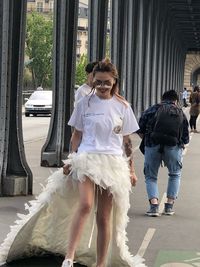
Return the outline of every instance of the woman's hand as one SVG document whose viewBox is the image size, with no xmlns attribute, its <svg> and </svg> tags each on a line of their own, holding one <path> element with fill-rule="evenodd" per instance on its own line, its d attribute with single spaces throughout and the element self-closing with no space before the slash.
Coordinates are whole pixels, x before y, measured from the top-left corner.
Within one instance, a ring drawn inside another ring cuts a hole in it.
<svg viewBox="0 0 200 267">
<path fill-rule="evenodd" d="M 69 164 L 67 164 L 63 166 L 63 173 L 64 175 L 68 175 L 70 173 L 71 169 L 71 165 Z"/>
<path fill-rule="evenodd" d="M 135 172 L 131 171 L 130 172 L 130 176 L 131 184 L 132 186 L 136 186 L 137 181 L 138 179 Z"/>
</svg>

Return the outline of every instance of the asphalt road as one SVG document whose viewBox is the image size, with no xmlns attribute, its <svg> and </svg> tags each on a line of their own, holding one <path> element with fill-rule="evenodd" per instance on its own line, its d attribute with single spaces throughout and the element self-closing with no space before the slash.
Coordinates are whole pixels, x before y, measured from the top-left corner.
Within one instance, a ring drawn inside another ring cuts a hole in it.
<svg viewBox="0 0 200 267">
<path fill-rule="evenodd" d="M 50 119 L 52 117 L 48 116 L 41 116 L 33 117 L 35 116 L 25 117 L 24 114 L 22 118 L 23 131 L 23 135 L 24 141 L 25 143 L 34 141 L 40 139 L 45 139 L 47 135 L 49 127 Z"/>
</svg>

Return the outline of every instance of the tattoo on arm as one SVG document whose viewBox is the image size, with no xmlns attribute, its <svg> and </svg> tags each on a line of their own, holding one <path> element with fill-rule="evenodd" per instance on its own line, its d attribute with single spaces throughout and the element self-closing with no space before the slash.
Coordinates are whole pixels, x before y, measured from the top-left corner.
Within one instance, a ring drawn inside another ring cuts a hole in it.
<svg viewBox="0 0 200 267">
<path fill-rule="evenodd" d="M 129 137 L 125 139 L 124 146 L 125 153 L 128 158 L 129 156 L 129 165 L 132 171 L 134 172 L 133 157 L 133 148 L 132 143 L 130 137 Z"/>
<path fill-rule="evenodd" d="M 125 152 L 125 153 L 127 157 L 131 157 L 132 155 L 132 143 L 130 139 L 129 137 L 127 141 L 126 140 L 124 144 Z"/>
</svg>

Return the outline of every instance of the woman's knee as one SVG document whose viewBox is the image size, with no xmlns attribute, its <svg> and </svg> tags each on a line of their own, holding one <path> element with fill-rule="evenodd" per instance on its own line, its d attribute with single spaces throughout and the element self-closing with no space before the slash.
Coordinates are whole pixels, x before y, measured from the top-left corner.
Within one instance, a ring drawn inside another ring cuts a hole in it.
<svg viewBox="0 0 200 267">
<path fill-rule="evenodd" d="M 99 212 L 97 212 L 96 221 L 97 219 L 97 224 L 98 228 L 100 226 L 102 228 L 107 228 L 109 226 L 110 222 L 110 214 L 102 214 Z"/>
<path fill-rule="evenodd" d="M 92 203 L 88 201 L 89 202 L 84 202 L 80 203 L 79 208 L 80 212 L 82 215 L 86 215 L 90 213 L 92 208 Z"/>
</svg>

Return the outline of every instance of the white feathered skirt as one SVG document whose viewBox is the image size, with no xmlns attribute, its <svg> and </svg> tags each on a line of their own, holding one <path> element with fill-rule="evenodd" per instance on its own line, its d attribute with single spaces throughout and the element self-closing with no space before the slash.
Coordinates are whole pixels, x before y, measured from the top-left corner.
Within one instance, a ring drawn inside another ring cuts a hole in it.
<svg viewBox="0 0 200 267">
<path fill-rule="evenodd" d="M 126 229 L 129 219 L 127 213 L 130 206 L 129 197 L 131 186 L 129 174 L 130 174 L 127 161 L 124 157 L 101 154 L 92 154 L 83 153 L 79 154 L 74 154 L 70 155 L 66 162 L 72 164 L 72 171 L 70 176 L 64 176 L 62 168 L 54 173 L 48 178 L 48 182 L 42 193 L 34 200 L 24 206 L 28 211 L 28 215 L 23 215 L 19 214 L 19 218 L 11 228 L 11 232 L 7 236 L 0 248 L 0 263 L 12 261 L 16 259 L 47 253 L 59 254 L 64 256 L 67 250 L 70 225 L 78 204 L 78 193 L 77 182 L 84 182 L 85 176 L 87 176 L 98 186 L 104 189 L 108 189 L 113 196 L 114 204 L 111 222 L 111 237 L 107 259 L 106 267 L 144 267 L 143 259 L 137 255 L 133 257 L 128 250 Z M 87 222 L 85 225 L 81 240 L 76 251 L 75 260 L 81 264 L 91 267 L 95 266 L 96 258 L 96 237 L 97 233 L 96 224 L 94 224 L 95 208 L 95 202 L 94 206 Z"/>
</svg>

